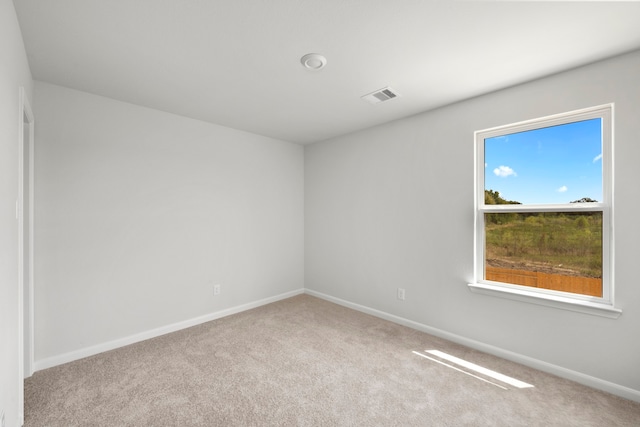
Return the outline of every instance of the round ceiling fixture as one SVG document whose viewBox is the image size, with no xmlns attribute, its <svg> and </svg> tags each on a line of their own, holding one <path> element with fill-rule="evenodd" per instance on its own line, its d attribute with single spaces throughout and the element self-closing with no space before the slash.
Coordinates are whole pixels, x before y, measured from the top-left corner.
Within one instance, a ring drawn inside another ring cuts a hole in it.
<svg viewBox="0 0 640 427">
<path fill-rule="evenodd" d="M 301 58 L 301 62 L 304 67 L 311 70 L 318 70 L 322 69 L 326 65 L 327 61 L 325 57 L 319 54 L 315 53 L 310 53 L 305 55 Z"/>
</svg>

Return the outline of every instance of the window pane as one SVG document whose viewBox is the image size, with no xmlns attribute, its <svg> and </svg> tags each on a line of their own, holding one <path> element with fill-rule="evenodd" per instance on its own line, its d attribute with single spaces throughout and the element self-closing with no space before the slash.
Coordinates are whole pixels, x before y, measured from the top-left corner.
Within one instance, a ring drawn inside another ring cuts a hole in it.
<svg viewBox="0 0 640 427">
<path fill-rule="evenodd" d="M 597 118 L 484 139 L 485 171 L 485 190 L 498 194 L 498 198 L 485 200 L 485 204 L 499 204 L 505 202 L 515 202 L 523 204 L 563 204 L 575 201 L 603 201 L 602 166 L 602 119 Z"/>
<path fill-rule="evenodd" d="M 602 291 L 602 212 L 555 212 L 551 213 L 485 213 L 485 246 L 484 279 L 494 281 L 601 297 Z"/>
</svg>

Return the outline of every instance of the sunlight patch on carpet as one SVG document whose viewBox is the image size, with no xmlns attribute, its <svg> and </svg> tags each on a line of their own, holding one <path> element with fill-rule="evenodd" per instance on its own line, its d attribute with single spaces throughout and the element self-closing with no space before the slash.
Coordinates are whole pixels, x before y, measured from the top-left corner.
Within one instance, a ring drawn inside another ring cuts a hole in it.
<svg viewBox="0 0 640 427">
<path fill-rule="evenodd" d="M 467 361 L 437 350 L 425 350 L 425 352 L 440 359 L 442 359 L 482 375 L 512 386 L 521 389 L 535 387 L 532 385 L 527 383 L 497 372 L 472 363 Z M 413 353 L 420 356 L 475 378 L 508 391 L 508 388 L 484 378 L 450 364 L 413 350 Z"/>
</svg>

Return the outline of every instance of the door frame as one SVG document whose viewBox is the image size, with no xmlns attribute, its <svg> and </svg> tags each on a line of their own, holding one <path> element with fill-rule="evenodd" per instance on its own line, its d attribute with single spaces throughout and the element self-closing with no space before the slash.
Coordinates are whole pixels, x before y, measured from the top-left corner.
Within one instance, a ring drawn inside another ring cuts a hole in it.
<svg viewBox="0 0 640 427">
<path fill-rule="evenodd" d="M 18 198 L 16 206 L 16 213 L 18 221 L 18 352 L 19 362 L 18 366 L 19 392 L 19 420 L 21 426 L 24 422 L 24 379 L 31 376 L 34 371 L 34 235 L 34 132 L 35 125 L 33 113 L 26 94 L 24 87 L 19 87 L 18 162 Z M 24 213 L 25 199 L 28 200 L 28 210 L 26 222 Z M 28 126 L 28 140 L 25 142 L 25 125 Z M 28 278 L 25 278 L 25 263 L 28 263 Z M 25 184 L 25 168 L 28 172 L 28 182 Z M 28 245 L 28 253 L 25 260 L 25 245 Z M 28 339 L 25 341 L 25 329 L 28 329 Z M 28 155 L 25 159 L 25 148 L 28 148 Z M 25 237 L 25 227 L 29 231 Z M 25 302 L 25 290 L 28 294 Z M 27 316 L 25 325 L 25 309 Z"/>
</svg>

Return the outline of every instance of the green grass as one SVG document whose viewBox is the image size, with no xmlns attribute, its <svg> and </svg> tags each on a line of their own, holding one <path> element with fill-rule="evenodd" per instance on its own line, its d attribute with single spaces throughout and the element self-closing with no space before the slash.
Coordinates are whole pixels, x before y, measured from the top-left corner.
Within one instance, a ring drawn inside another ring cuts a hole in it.
<svg viewBox="0 0 640 427">
<path fill-rule="evenodd" d="M 498 266 L 502 264 L 517 265 L 517 269 L 537 271 L 551 271 L 562 270 L 564 274 L 598 278 L 602 278 L 602 212 L 572 212 L 570 213 L 491 213 L 485 214 L 485 226 L 486 256 L 488 263 Z"/>
</svg>

